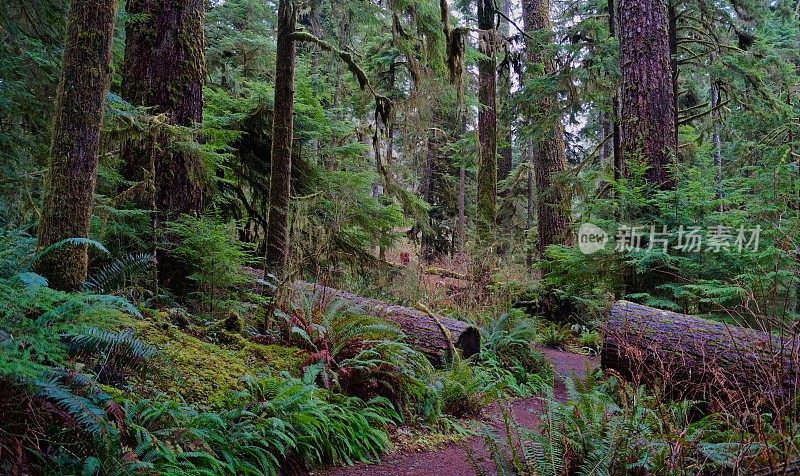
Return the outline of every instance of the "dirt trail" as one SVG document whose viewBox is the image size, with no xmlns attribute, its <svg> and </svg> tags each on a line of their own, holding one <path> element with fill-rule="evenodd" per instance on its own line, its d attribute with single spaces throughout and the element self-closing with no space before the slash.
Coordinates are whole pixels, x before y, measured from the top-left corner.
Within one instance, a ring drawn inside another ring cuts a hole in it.
<svg viewBox="0 0 800 476">
<path fill-rule="evenodd" d="M 315 475 L 328 476 L 469 476 L 477 474 L 468 462 L 464 448 L 457 444 L 450 444 L 431 451 L 413 452 L 400 452 L 385 456 L 380 464 L 359 464 L 349 467 L 340 467 L 317 471 Z M 554 391 L 556 398 L 562 401 L 566 398 L 563 379 L 573 374 L 585 375 L 587 369 L 594 369 L 597 365 L 597 358 L 542 348 L 541 352 L 553 362 L 556 374 L 556 379 Z M 511 402 L 511 410 L 518 423 L 529 428 L 535 428 L 538 422 L 538 416 L 542 408 L 542 403 L 538 397 L 532 397 Z M 466 442 L 475 454 L 478 464 L 485 468 L 487 474 L 495 474 L 494 468 L 479 437 L 474 437 Z M 499 407 L 495 404 L 485 410 L 485 421 L 496 426 L 500 419 Z"/>
</svg>

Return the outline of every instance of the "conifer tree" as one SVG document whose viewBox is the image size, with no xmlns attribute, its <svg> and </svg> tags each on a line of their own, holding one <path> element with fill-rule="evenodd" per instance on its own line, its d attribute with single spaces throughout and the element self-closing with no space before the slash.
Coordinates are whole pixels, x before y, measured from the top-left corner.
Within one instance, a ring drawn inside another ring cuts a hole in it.
<svg viewBox="0 0 800 476">
<path fill-rule="evenodd" d="M 573 240 L 571 217 L 571 198 L 569 189 L 565 187 L 563 182 L 568 170 L 565 148 L 564 128 L 558 107 L 558 99 L 554 93 L 540 95 L 533 106 L 531 117 L 534 123 L 530 125 L 540 130 L 533 136 L 532 158 L 532 166 L 535 183 L 538 239 L 537 245 L 540 256 L 544 255 L 546 248 L 552 245 L 571 245 Z M 546 44 L 539 43 L 541 38 L 548 38 L 552 35 L 549 0 L 523 0 L 523 13 L 525 28 L 530 36 L 527 53 L 529 70 L 533 70 L 542 65 L 541 70 L 546 77 L 555 73 L 554 59 L 548 54 Z M 556 318 L 554 306 L 545 307 L 546 318 Z"/>
<path fill-rule="evenodd" d="M 135 105 L 148 107 L 151 115 L 164 115 L 168 124 L 191 127 L 202 122 L 203 111 L 204 57 L 204 0 L 127 0 L 126 13 L 137 16 L 126 25 L 126 39 L 122 86 L 122 98 Z M 197 215 L 202 209 L 202 192 L 198 177 L 202 175 L 203 166 L 197 157 L 177 149 L 166 132 L 156 130 L 151 138 L 126 141 L 121 152 L 124 162 L 122 171 L 125 178 L 134 182 L 153 181 L 149 203 L 139 203 L 144 208 L 153 208 L 153 230 L 161 230 L 163 222 L 175 220 L 182 214 Z M 162 249 L 157 249 L 159 280 L 168 285 L 179 285 L 187 273 Z"/>
<path fill-rule="evenodd" d="M 660 188 L 671 188 L 673 184 L 669 176 L 669 166 L 677 151 L 676 118 L 672 68 L 666 6 L 662 0 L 622 0 L 617 7 L 618 32 L 620 48 L 622 121 L 621 125 L 622 161 L 627 161 L 639 158 L 647 163 L 646 181 Z"/>
<path fill-rule="evenodd" d="M 482 246 L 490 246 L 494 239 L 495 225 L 497 214 L 496 206 L 497 188 L 497 84 L 495 50 L 496 33 L 495 26 L 495 9 L 493 0 L 478 0 L 479 49 L 483 56 L 478 64 L 479 76 L 479 95 L 480 108 L 478 114 L 478 126 L 479 158 L 477 176 L 477 237 Z"/>
<path fill-rule="evenodd" d="M 278 10 L 276 66 L 274 102 L 274 115 L 272 131 L 270 187 L 269 194 L 270 199 L 266 249 L 266 261 L 268 269 L 280 273 L 285 272 L 288 258 L 288 210 L 290 199 L 293 131 L 294 87 L 296 44 L 292 36 L 296 27 L 296 13 L 292 0 L 280 0 Z"/>
<path fill-rule="evenodd" d="M 46 180 L 46 190 L 38 234 L 38 249 L 44 249 L 68 238 L 88 238 L 96 178 L 104 104 L 111 76 L 111 51 L 117 4 L 115 0 L 73 0 L 69 14 L 61 77 L 57 92 L 49 171 Z M 37 271 L 48 279 L 51 287 L 63 290 L 77 290 L 86 277 L 88 265 L 87 244 L 65 244 L 43 256 L 35 265 Z"/>
</svg>

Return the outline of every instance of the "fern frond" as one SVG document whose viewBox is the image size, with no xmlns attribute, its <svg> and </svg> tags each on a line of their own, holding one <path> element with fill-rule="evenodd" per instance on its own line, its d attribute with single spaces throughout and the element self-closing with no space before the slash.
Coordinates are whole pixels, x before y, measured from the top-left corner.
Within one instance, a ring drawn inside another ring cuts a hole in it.
<svg viewBox="0 0 800 476">
<path fill-rule="evenodd" d="M 145 273 L 153 269 L 155 258 L 152 254 L 146 253 L 135 253 L 116 260 L 97 271 L 83 283 L 82 288 L 85 291 L 97 294 L 105 294 L 113 292 L 123 287 L 128 283 Z"/>
<path fill-rule="evenodd" d="M 37 261 L 48 254 L 68 245 L 71 246 L 87 246 L 92 247 L 105 254 L 110 254 L 106 247 L 97 241 L 87 238 L 76 237 L 74 238 L 68 238 L 59 241 L 49 246 L 35 254 L 33 261 Z"/>
</svg>

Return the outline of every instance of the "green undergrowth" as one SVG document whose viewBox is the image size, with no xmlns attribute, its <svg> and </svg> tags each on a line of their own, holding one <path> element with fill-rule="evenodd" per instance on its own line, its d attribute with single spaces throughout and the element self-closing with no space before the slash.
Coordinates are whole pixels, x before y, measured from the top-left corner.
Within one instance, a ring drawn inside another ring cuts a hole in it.
<svg viewBox="0 0 800 476">
<path fill-rule="evenodd" d="M 218 404 L 228 391 L 242 389 L 242 377 L 265 371 L 286 371 L 297 375 L 306 356 L 299 349 L 277 345 L 264 345 L 251 342 L 238 334 L 227 333 L 219 344 L 205 341 L 179 329 L 171 323 L 164 312 L 156 313 L 150 311 L 145 319 L 123 318 L 116 323 L 116 329 L 131 328 L 142 341 L 155 347 L 159 352 L 159 358 L 153 360 L 144 378 L 134 381 L 135 392 L 142 397 L 162 393 L 172 397 L 179 397 L 188 402 L 213 406 Z"/>
<path fill-rule="evenodd" d="M 776 470 L 783 462 L 796 460 L 800 446 L 800 437 L 795 424 L 766 412 L 745 414 L 726 411 L 710 413 L 704 409 L 703 402 L 670 400 L 652 389 L 621 382 L 613 377 L 606 378 L 598 371 L 583 379 L 575 378 L 566 381 L 566 402 L 558 401 L 551 392 L 545 399 L 538 429 L 528 429 L 517 423 L 502 403 L 503 424 L 499 432 L 487 426 L 482 431 L 482 439 L 499 474 L 557 476 L 566 474 L 597 475 L 666 475 L 685 476 L 750 474 L 765 467 L 775 470 L 773 474 L 784 474 Z M 470 455 L 474 466 L 478 461 L 474 455 Z M 509 441 L 519 442 L 509 446 Z"/>
</svg>

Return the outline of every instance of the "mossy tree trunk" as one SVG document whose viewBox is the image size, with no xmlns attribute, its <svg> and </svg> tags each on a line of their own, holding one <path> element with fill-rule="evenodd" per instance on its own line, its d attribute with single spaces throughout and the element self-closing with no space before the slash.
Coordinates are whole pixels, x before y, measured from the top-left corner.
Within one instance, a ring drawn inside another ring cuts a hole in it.
<svg viewBox="0 0 800 476">
<path fill-rule="evenodd" d="M 432 130 L 428 132 L 427 145 L 427 150 L 425 164 L 423 169 L 422 180 L 420 190 L 423 200 L 433 207 L 433 194 L 432 189 L 435 164 L 438 158 L 438 149 L 439 145 L 435 139 L 436 131 Z M 427 263 L 432 261 L 434 257 L 434 239 L 432 227 L 433 227 L 432 219 L 430 224 L 422 230 L 420 244 L 422 260 Z"/>
<path fill-rule="evenodd" d="M 612 140 L 613 146 L 614 167 L 613 174 L 614 180 L 620 180 L 625 174 L 622 156 L 621 125 L 621 115 L 620 88 L 618 85 L 613 92 L 611 104 L 612 108 L 612 128 L 613 136 Z M 610 36 L 616 37 L 618 28 L 618 14 L 615 0 L 608 0 L 608 23 Z"/>
<path fill-rule="evenodd" d="M 496 207 L 497 187 L 497 85 L 495 51 L 496 32 L 495 27 L 495 12 L 493 0 L 478 0 L 479 49 L 484 56 L 478 63 L 479 79 L 479 101 L 481 105 L 478 114 L 478 126 L 479 158 L 477 174 L 477 237 L 480 248 L 490 248 L 494 241 L 495 225 L 497 213 Z"/>
<path fill-rule="evenodd" d="M 512 152 L 513 142 L 513 134 L 512 136 L 514 114 L 512 98 L 512 60 L 510 56 L 509 46 L 506 42 L 505 57 L 502 61 L 499 76 L 499 90 L 500 112 L 499 116 L 500 122 L 498 126 L 502 139 L 498 153 L 498 181 L 503 181 L 510 175 L 513 165 L 513 156 Z M 506 38 L 510 36 L 510 25 L 508 20 L 502 19 L 500 35 Z M 503 0 L 502 12 L 508 18 L 511 14 L 511 0 Z"/>
<path fill-rule="evenodd" d="M 278 21 L 274 107 L 271 152 L 270 197 L 266 249 L 266 268 L 281 276 L 287 271 L 288 261 L 288 211 L 290 200 L 291 162 L 292 156 L 294 89 L 296 45 L 291 36 L 295 30 L 296 20 L 296 13 L 291 0 L 280 0 L 278 10 Z"/>
<path fill-rule="evenodd" d="M 68 238 L 84 238 L 88 236 L 96 178 L 104 102 L 109 85 L 111 72 L 111 50 L 117 4 L 116 0 L 73 0 L 69 15 L 61 76 L 57 94 L 51 149 L 51 155 L 42 215 L 38 231 L 38 248 L 42 249 Z M 63 290 L 77 290 L 86 277 L 88 265 L 87 245 L 66 245 L 40 259 L 35 266 L 36 271 L 48 279 L 51 287 Z"/>
<path fill-rule="evenodd" d="M 649 167 L 645 176 L 646 180 L 660 188 L 668 189 L 674 186 L 669 174 L 669 166 L 677 150 L 674 89 L 666 6 L 663 0 L 622 0 L 617 7 L 617 23 L 620 46 L 622 123 L 621 128 L 623 162 L 635 159 L 643 160 Z"/>
<path fill-rule="evenodd" d="M 123 68 L 122 97 L 133 104 L 149 107 L 153 115 L 163 114 L 169 124 L 191 127 L 202 122 L 204 68 L 204 0 L 127 0 L 127 14 L 138 16 L 126 26 L 126 42 Z M 139 203 L 144 207 L 154 207 L 153 228 L 159 231 L 163 222 L 176 219 L 182 214 L 198 215 L 202 206 L 202 190 L 199 179 L 203 173 L 203 165 L 196 156 L 174 148 L 168 135 L 162 132 L 155 132 L 147 140 L 128 140 L 121 151 L 124 160 L 123 173 L 126 179 L 139 182 L 150 176 L 153 182 L 150 193 L 152 197 L 149 203 Z M 158 249 L 158 273 L 161 281 L 170 286 L 177 285 L 185 279 L 186 271 L 163 250 Z"/>
<path fill-rule="evenodd" d="M 569 190 L 563 182 L 568 172 L 565 148 L 564 129 L 559 110 L 558 100 L 555 93 L 540 94 L 529 117 L 540 131 L 534 139 L 533 150 L 533 169 L 537 195 L 538 241 L 538 251 L 542 255 L 548 246 L 556 244 L 571 245 L 573 241 L 571 222 L 571 198 Z M 541 38 L 548 37 L 552 34 L 549 16 L 550 4 L 549 0 L 523 0 L 523 14 L 526 29 L 533 38 Z M 533 69 L 540 65 L 545 76 L 553 75 L 555 71 L 554 59 L 547 53 L 547 45 L 532 40 L 528 46 L 528 56 L 529 68 Z"/>
<path fill-rule="evenodd" d="M 687 399 L 703 401 L 716 411 L 720 409 L 777 410 L 785 409 L 795 400 L 800 384 L 800 369 L 798 365 L 800 341 L 797 337 L 773 335 L 754 329 L 725 324 L 623 301 L 613 304 L 603 335 L 601 362 L 603 368 L 614 370 L 627 379 L 650 386 L 663 386 L 665 395 L 680 400 Z"/>
<path fill-rule="evenodd" d="M 565 180 L 569 172 L 566 157 L 564 131 L 556 92 L 541 91 L 538 95 L 538 100 L 533 104 L 529 119 L 539 131 L 533 138 L 532 155 L 532 166 L 536 192 L 536 210 L 538 239 L 537 244 L 539 255 L 543 257 L 547 248 L 552 245 L 570 245 L 574 243 L 571 220 L 571 195 Z M 550 10 L 550 0 L 523 0 L 523 15 L 525 27 L 532 39 L 527 46 L 528 68 L 542 71 L 544 77 L 555 74 L 555 65 L 552 57 L 548 52 L 548 43 L 552 30 L 549 14 Z M 563 305 L 557 301 L 553 295 L 543 300 L 542 310 L 546 318 L 554 320 L 563 320 Z M 548 273 L 546 267 L 543 272 Z"/>
</svg>

